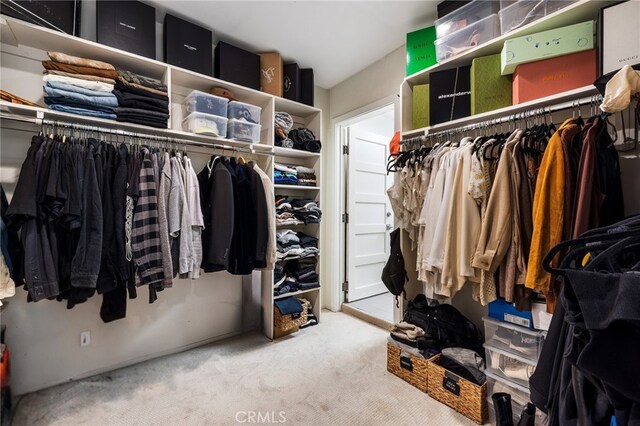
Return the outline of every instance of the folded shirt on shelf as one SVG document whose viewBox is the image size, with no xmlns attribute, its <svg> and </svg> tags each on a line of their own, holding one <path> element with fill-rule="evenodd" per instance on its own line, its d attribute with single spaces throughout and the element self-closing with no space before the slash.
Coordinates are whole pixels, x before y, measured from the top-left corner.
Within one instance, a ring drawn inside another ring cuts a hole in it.
<svg viewBox="0 0 640 426">
<path fill-rule="evenodd" d="M 283 230 L 283 231 L 276 233 L 277 249 L 276 255 L 278 260 L 282 260 L 294 257 L 305 257 L 314 256 L 319 253 L 317 246 L 318 239 L 301 232 L 296 232 L 292 230 Z"/>
<path fill-rule="evenodd" d="M 105 70 L 110 70 L 115 71 L 115 67 L 108 63 L 92 59 L 83 58 L 65 54 L 60 52 L 48 51 L 47 54 L 51 60 L 60 63 L 72 65 L 82 66 L 91 68 Z"/>
<path fill-rule="evenodd" d="M 117 71 L 113 70 L 109 70 L 94 68 L 87 66 L 68 64 L 57 62 L 50 60 L 42 61 L 43 67 L 48 70 L 52 70 L 63 71 L 68 73 L 75 74 L 91 75 L 106 78 L 112 79 L 116 79 L 118 75 Z"/>
<path fill-rule="evenodd" d="M 320 223 L 321 216 L 322 214 L 317 201 L 310 199 L 291 199 L 290 201 L 288 196 L 277 195 L 275 199 L 276 209 L 276 221 L 277 225 L 290 225 L 316 223 Z"/>
<path fill-rule="evenodd" d="M 298 183 L 297 175 L 289 173 L 278 171 L 280 170 L 275 170 L 274 173 L 274 183 L 276 184 L 297 185 Z"/>
<path fill-rule="evenodd" d="M 79 90 L 74 88 L 84 89 L 93 92 L 105 92 L 110 94 L 114 89 L 114 83 L 111 84 L 100 81 L 90 80 L 68 76 L 49 74 L 45 74 L 43 77 L 43 82 L 50 87 L 63 89 L 64 90 Z"/>
<path fill-rule="evenodd" d="M 112 93 L 96 92 L 93 94 L 85 94 L 89 91 L 83 89 L 84 94 L 79 91 L 58 89 L 44 85 L 45 98 L 54 98 L 58 99 L 58 104 L 68 100 L 73 103 L 80 104 L 84 104 L 90 107 L 98 107 L 102 109 L 107 108 L 114 108 L 118 106 L 117 99 Z"/>
<path fill-rule="evenodd" d="M 163 112 L 168 113 L 169 109 L 169 104 L 167 100 L 141 95 L 135 93 L 114 89 L 113 94 L 117 97 L 119 106 L 124 107 L 144 109 L 152 111 Z"/>
<path fill-rule="evenodd" d="M 320 287 L 319 276 L 316 271 L 317 267 L 317 262 L 315 258 L 307 258 L 305 259 L 297 259 L 286 261 L 276 263 L 274 270 L 274 295 L 276 296 L 300 290 L 306 290 Z"/>
<path fill-rule="evenodd" d="M 314 169 L 301 166 L 297 166 L 296 168 L 298 180 L 298 185 L 309 186 L 317 186 L 317 181 L 316 175 Z"/>
<path fill-rule="evenodd" d="M 159 80 L 145 76 L 140 75 L 130 71 L 118 70 L 118 78 L 121 82 L 130 87 L 139 88 L 155 93 L 166 95 L 168 90 L 166 85 Z"/>
<path fill-rule="evenodd" d="M 52 104 L 47 106 L 50 109 L 56 111 L 71 113 L 84 116 L 116 120 L 116 114 L 98 110 L 96 109 L 91 109 L 73 106 L 61 104 Z"/>
<path fill-rule="evenodd" d="M 89 81 L 94 81 L 101 82 L 113 85 L 115 85 L 115 79 L 102 77 L 93 75 L 79 74 L 56 70 L 45 70 L 45 75 L 52 75 L 63 76 Z"/>
</svg>

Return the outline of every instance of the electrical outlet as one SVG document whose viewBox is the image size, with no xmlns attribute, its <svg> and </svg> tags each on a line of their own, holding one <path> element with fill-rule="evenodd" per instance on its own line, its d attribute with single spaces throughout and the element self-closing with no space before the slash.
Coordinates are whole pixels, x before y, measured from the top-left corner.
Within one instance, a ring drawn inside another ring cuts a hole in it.
<svg viewBox="0 0 640 426">
<path fill-rule="evenodd" d="M 82 331 L 80 335 L 80 341 L 81 347 L 84 347 L 89 345 L 91 341 L 91 338 L 90 331 Z"/>
</svg>

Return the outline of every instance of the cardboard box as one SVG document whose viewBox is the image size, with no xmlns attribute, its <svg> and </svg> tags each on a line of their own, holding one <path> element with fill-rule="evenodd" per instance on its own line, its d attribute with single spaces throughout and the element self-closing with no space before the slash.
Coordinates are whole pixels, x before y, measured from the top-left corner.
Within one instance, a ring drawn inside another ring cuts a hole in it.
<svg viewBox="0 0 640 426">
<path fill-rule="evenodd" d="M 472 60 L 470 81 L 471 87 L 471 114 L 473 115 L 506 107 L 512 105 L 512 80 L 511 76 L 502 76 L 500 73 L 500 54 L 476 58 Z"/>
<path fill-rule="evenodd" d="M 519 311 L 515 308 L 515 304 L 506 302 L 504 299 L 498 299 L 488 304 L 488 316 L 496 319 L 532 329 L 533 329 L 533 317 L 531 312 L 525 311 Z"/>
<path fill-rule="evenodd" d="M 415 129 L 421 128 L 429 126 L 430 119 L 429 114 L 429 84 L 425 84 L 421 85 L 415 85 L 413 89 L 412 128 Z"/>
<path fill-rule="evenodd" d="M 596 78 L 596 49 L 520 65 L 516 68 L 513 81 L 513 105 L 544 97 L 593 84 Z"/>
<path fill-rule="evenodd" d="M 299 102 L 301 97 L 301 74 L 300 69 L 297 63 L 284 64 L 283 94 L 283 97 L 294 101 Z"/>
<path fill-rule="evenodd" d="M 307 68 L 305 69 L 301 69 L 301 95 L 300 102 L 307 105 L 312 106 L 314 105 L 314 74 L 312 68 Z"/>
<path fill-rule="evenodd" d="M 283 64 L 281 56 L 278 52 L 271 52 L 267 53 L 263 53 L 259 54 L 260 58 L 261 88 L 262 91 L 276 96 L 282 97 L 283 93 Z"/>
<path fill-rule="evenodd" d="M 436 38 L 435 27 L 431 26 L 414 32 L 407 33 L 406 38 L 406 75 L 410 75 L 436 64 L 436 55 L 434 42 Z"/>
<path fill-rule="evenodd" d="M 544 330 L 548 332 L 553 315 L 547 312 L 547 308 L 545 303 L 535 302 L 535 300 L 532 304 L 532 315 L 534 328 L 538 330 Z"/>
<path fill-rule="evenodd" d="M 620 69 L 626 65 L 632 66 L 640 63 L 640 26 L 637 21 L 640 17 L 640 1 L 628 1 L 600 9 L 599 26 L 599 46 L 600 50 L 599 75 L 603 75 Z M 629 17 L 636 17 L 636 19 L 629 19 Z"/>
<path fill-rule="evenodd" d="M 260 58 L 258 55 L 222 41 L 219 41 L 214 52 L 214 77 L 260 91 Z"/>
<path fill-rule="evenodd" d="M 430 125 L 433 125 L 469 116 L 470 112 L 470 66 L 465 66 L 443 71 L 434 72 L 430 74 L 429 105 Z"/>
<path fill-rule="evenodd" d="M 165 17 L 164 38 L 164 48 L 165 62 L 177 66 L 210 76 L 212 75 L 213 67 L 212 36 L 212 31 L 174 16 L 167 13 Z"/>
<path fill-rule="evenodd" d="M 48 28 L 64 32 L 76 36 L 80 36 L 80 22 L 81 0 L 70 1 L 66 0 L 48 1 L 3 0 L 0 4 L 0 13 Z"/>
<path fill-rule="evenodd" d="M 97 42 L 129 52 L 156 60 L 156 31 L 155 8 L 137 1 L 109 1 L 99 0 L 97 4 L 96 14 L 97 22 Z"/>
<path fill-rule="evenodd" d="M 506 40 L 501 53 L 501 71 L 502 75 L 512 74 L 518 65 L 587 50 L 594 49 L 594 38 L 595 26 L 593 20 L 577 24 L 512 39 Z"/>
</svg>

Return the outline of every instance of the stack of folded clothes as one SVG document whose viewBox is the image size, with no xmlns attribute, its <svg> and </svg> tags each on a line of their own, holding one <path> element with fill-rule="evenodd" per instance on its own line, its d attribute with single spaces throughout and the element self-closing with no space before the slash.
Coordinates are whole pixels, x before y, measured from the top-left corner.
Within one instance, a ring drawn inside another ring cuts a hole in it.
<svg viewBox="0 0 640 426">
<path fill-rule="evenodd" d="M 322 214 L 317 202 L 315 200 L 307 199 L 293 199 L 289 201 L 289 196 L 277 195 L 275 200 L 276 204 L 276 224 L 279 226 L 289 226 L 303 224 L 320 223 L 321 216 Z"/>
<path fill-rule="evenodd" d="M 297 184 L 303 186 L 317 186 L 317 181 L 315 171 L 313 168 L 309 168 L 302 166 L 296 166 L 297 178 Z"/>
<path fill-rule="evenodd" d="M 104 62 L 67 55 L 59 52 L 47 52 L 50 60 L 41 62 L 46 70 L 43 78 L 44 100 L 49 109 L 87 116 L 110 119 L 116 119 L 115 109 L 118 105 L 117 97 L 112 93 L 117 73 L 113 65 Z"/>
<path fill-rule="evenodd" d="M 317 140 L 315 136 L 311 130 L 307 128 L 298 128 L 290 130 L 287 134 L 287 136 L 293 143 L 292 148 L 299 150 L 309 151 L 310 152 L 319 153 L 321 149 L 321 142 Z"/>
<path fill-rule="evenodd" d="M 315 258 L 306 258 L 304 259 L 296 259 L 284 262 L 280 262 L 275 265 L 274 280 L 274 296 L 276 296 L 300 290 L 306 290 L 320 287 L 319 276 L 316 271 L 317 262 Z"/>
<path fill-rule="evenodd" d="M 292 230 L 284 230 L 276 234 L 277 246 L 277 259 L 280 260 L 293 257 L 307 257 L 316 255 L 319 251 L 317 245 L 318 239 L 300 232 L 296 232 Z"/>
<path fill-rule="evenodd" d="M 275 164 L 274 177 L 274 184 L 297 185 L 298 183 L 297 169 L 280 164 Z"/>
<path fill-rule="evenodd" d="M 129 71 L 118 71 L 113 93 L 117 96 L 118 106 L 115 110 L 118 121 L 128 122 L 145 125 L 158 128 L 167 128 L 169 116 L 169 101 L 167 87 L 159 80 L 139 75 Z"/>
</svg>

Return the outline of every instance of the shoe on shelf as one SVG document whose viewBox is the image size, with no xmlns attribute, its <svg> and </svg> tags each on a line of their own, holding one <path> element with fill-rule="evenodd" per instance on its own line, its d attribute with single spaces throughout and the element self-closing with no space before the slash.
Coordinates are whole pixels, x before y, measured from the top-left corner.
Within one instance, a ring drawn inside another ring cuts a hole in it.
<svg viewBox="0 0 640 426">
<path fill-rule="evenodd" d="M 538 338 L 535 336 L 531 336 L 521 333 L 514 333 L 510 342 L 509 343 L 509 347 L 517 352 L 530 357 L 535 357 L 537 354 L 538 342 Z"/>
<path fill-rule="evenodd" d="M 493 336 L 491 340 L 494 340 L 508 347 L 510 346 L 511 342 L 515 337 L 513 331 L 507 328 L 499 327 Z"/>
</svg>

